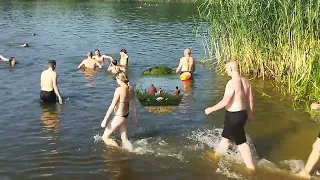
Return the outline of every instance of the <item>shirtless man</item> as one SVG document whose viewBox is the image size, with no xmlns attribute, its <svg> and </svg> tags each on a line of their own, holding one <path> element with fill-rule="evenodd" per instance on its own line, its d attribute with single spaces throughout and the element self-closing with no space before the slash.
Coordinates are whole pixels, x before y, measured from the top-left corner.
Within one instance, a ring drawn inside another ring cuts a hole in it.
<svg viewBox="0 0 320 180">
<path fill-rule="evenodd" d="M 40 87 L 41 87 L 40 98 L 44 103 L 56 103 L 56 96 L 58 96 L 59 102 L 59 104 L 62 104 L 62 98 L 61 98 L 57 84 L 57 73 L 54 71 L 56 67 L 56 63 L 54 60 L 50 60 L 49 62 L 48 60 L 48 69 L 42 72 L 41 74 L 41 78 Z"/>
<path fill-rule="evenodd" d="M 106 58 L 110 60 L 111 63 L 113 60 L 113 58 L 111 56 L 103 55 L 100 54 L 100 50 L 97 49 L 93 52 L 95 52 L 95 56 L 94 54 L 93 59 L 97 60 L 101 65 L 102 67 L 104 64 L 104 58 Z"/>
<path fill-rule="evenodd" d="M 96 65 L 97 66 L 101 69 L 102 67 L 100 63 L 96 60 L 92 58 L 92 52 L 88 52 L 87 57 L 87 59 L 83 60 L 78 67 L 78 68 L 82 68 L 80 67 L 85 66 L 85 68 L 94 69 L 95 69 Z"/>
<path fill-rule="evenodd" d="M 226 64 L 226 70 L 228 74 L 232 79 L 228 81 L 223 99 L 219 103 L 214 106 L 205 109 L 205 114 L 207 115 L 222 108 L 226 107 L 226 112 L 223 131 L 222 134 L 222 139 L 218 149 L 216 150 L 215 155 L 217 157 L 226 150 L 227 150 L 230 145 L 230 140 L 234 140 L 248 169 L 255 169 L 250 149 L 246 142 L 246 138 L 244 128 L 246 121 L 250 124 L 254 116 L 252 115 L 253 109 L 253 98 L 251 88 L 251 86 L 247 80 L 240 75 L 238 65 L 236 61 L 231 61 Z"/>
<path fill-rule="evenodd" d="M 113 60 L 110 64 L 107 70 L 111 73 L 114 74 L 116 74 L 120 72 L 125 72 L 126 70 L 126 69 L 122 67 L 117 65 L 117 61 L 115 60 Z"/>
<path fill-rule="evenodd" d="M 320 156 L 320 133 L 319 133 L 317 138 L 313 145 L 313 147 L 308 159 L 308 160 L 304 169 L 299 173 L 298 172 L 298 176 L 309 179 L 311 178 L 310 173 L 314 166 L 318 161 Z M 311 110 L 315 110 L 320 109 L 320 104 L 314 103 L 312 103 L 310 107 L 311 107 Z"/>
<path fill-rule="evenodd" d="M 152 85 L 148 88 L 149 95 L 151 96 L 155 96 L 156 92 L 156 87 L 155 89 L 154 84 L 150 84 Z"/>
<path fill-rule="evenodd" d="M 120 52 L 120 66 L 125 67 L 125 69 L 128 65 L 128 57 L 126 49 L 121 49 Z"/>
<path fill-rule="evenodd" d="M 14 57 L 10 57 L 9 59 L 4 57 L 1 55 L 0 56 L 0 61 L 2 61 L 9 62 L 9 66 L 12 67 L 14 67 L 17 62 L 16 61 Z"/>
<path fill-rule="evenodd" d="M 179 73 L 180 71 L 180 74 L 184 72 L 190 72 L 192 74 L 195 70 L 195 66 L 194 62 L 193 57 L 190 56 L 191 52 L 192 51 L 188 48 L 184 50 L 184 57 L 181 58 L 178 66 L 176 70 L 176 73 Z"/>
</svg>

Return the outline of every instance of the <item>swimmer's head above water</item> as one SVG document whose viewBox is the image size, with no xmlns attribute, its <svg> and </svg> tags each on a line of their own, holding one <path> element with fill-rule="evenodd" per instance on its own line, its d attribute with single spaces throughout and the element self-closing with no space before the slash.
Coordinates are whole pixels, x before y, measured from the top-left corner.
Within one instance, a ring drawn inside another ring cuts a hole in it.
<svg viewBox="0 0 320 180">
<path fill-rule="evenodd" d="M 29 46 L 26 42 L 26 44 L 21 45 L 21 47 L 29 47 Z"/>
<path fill-rule="evenodd" d="M 53 69 L 51 70 L 55 70 L 56 66 L 56 61 L 52 60 L 49 60 L 48 63 L 48 67 L 51 68 Z"/>
<path fill-rule="evenodd" d="M 127 54 L 127 53 L 126 49 L 121 49 L 120 51 L 120 55 L 122 55 L 122 53 Z"/>
<path fill-rule="evenodd" d="M 233 72 L 239 73 L 239 67 L 238 63 L 234 60 L 231 60 L 231 61 L 227 63 L 225 67 L 226 67 L 227 74 L 230 76 L 231 76 Z"/>
<path fill-rule="evenodd" d="M 112 63 L 113 65 L 117 65 L 117 60 L 113 60 Z"/>
<path fill-rule="evenodd" d="M 90 50 L 87 54 L 88 59 L 89 58 L 92 58 L 93 55 L 91 51 Z"/>
<path fill-rule="evenodd" d="M 95 53 L 96 56 L 100 56 L 101 54 L 100 55 L 100 50 L 99 49 L 95 49 L 94 53 Z"/>
<path fill-rule="evenodd" d="M 16 61 L 14 57 L 10 57 L 8 63 L 9 61 L 9 66 L 14 67 L 17 62 Z"/>
</svg>

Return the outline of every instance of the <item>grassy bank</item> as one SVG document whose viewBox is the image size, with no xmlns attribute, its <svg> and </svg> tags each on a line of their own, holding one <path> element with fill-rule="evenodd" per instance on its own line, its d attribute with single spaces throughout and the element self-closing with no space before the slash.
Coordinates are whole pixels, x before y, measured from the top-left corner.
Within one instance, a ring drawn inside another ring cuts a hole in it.
<svg viewBox="0 0 320 180">
<path fill-rule="evenodd" d="M 240 63 L 242 73 L 250 74 L 256 77 L 271 78 L 275 80 L 282 91 L 294 96 L 294 100 L 307 102 L 320 100 L 320 8 L 320 0 L 307 0 L 303 1 L 287 0 L 274 1 L 272 0 L 210 0 L 205 2 L 199 7 L 199 11 L 202 18 L 210 24 L 209 33 L 209 40 L 207 44 L 207 53 L 209 61 L 215 62 L 215 68 L 219 71 L 223 73 L 225 62 L 232 58 L 236 59 Z"/>
</svg>

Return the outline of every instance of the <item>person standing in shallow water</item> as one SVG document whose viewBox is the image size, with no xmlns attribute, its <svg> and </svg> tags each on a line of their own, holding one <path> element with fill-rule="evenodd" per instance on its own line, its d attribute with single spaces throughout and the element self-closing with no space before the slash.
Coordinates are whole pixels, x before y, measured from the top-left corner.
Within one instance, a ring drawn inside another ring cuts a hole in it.
<svg viewBox="0 0 320 180">
<path fill-rule="evenodd" d="M 49 62 L 48 60 L 48 69 L 42 72 L 41 74 L 40 87 L 41 87 L 40 98 L 44 103 L 56 103 L 56 96 L 58 96 L 59 102 L 59 104 L 62 104 L 62 98 L 61 98 L 57 84 L 57 74 L 55 71 L 56 66 L 56 62 L 54 60 L 50 60 Z"/>
<path fill-rule="evenodd" d="M 128 65 L 128 58 L 130 57 L 128 57 L 126 49 L 121 49 L 120 52 L 120 66 L 125 67 L 125 69 Z"/>
<path fill-rule="evenodd" d="M 299 176 L 303 178 L 307 178 L 309 179 L 311 178 L 310 173 L 314 166 L 318 161 L 320 156 L 320 133 L 319 133 L 317 138 L 312 147 L 312 150 L 310 154 L 307 162 L 305 168 L 301 170 L 302 171 L 298 173 L 298 177 Z M 311 106 L 311 110 L 316 110 L 320 109 L 320 104 L 314 103 L 312 103 Z"/>
<path fill-rule="evenodd" d="M 104 64 L 104 59 L 106 58 L 110 60 L 111 63 L 113 60 L 113 58 L 111 56 L 103 55 L 100 54 L 100 50 L 98 49 L 97 48 L 94 52 L 95 54 L 92 58 L 98 61 L 102 67 Z"/>
<path fill-rule="evenodd" d="M 251 88 L 251 86 L 247 80 L 240 75 L 238 65 L 236 61 L 231 61 L 226 64 L 226 70 L 228 74 L 232 79 L 228 81 L 223 99 L 219 103 L 214 106 L 205 109 L 205 114 L 207 115 L 224 107 L 226 108 L 226 112 L 221 142 L 218 148 L 215 153 L 216 158 L 217 157 L 228 149 L 231 144 L 230 141 L 234 140 L 248 169 L 255 169 L 249 145 L 246 142 L 246 138 L 244 128 L 245 122 L 251 123 L 253 116 L 253 98 Z"/>
<path fill-rule="evenodd" d="M 118 84 L 120 87 L 116 88 L 112 102 L 108 109 L 103 121 L 101 123 L 101 127 L 105 127 L 108 119 L 113 111 L 114 113 L 114 117 L 112 121 L 110 122 L 106 128 L 102 137 L 102 140 L 108 145 L 114 146 L 118 147 L 119 146 L 114 140 L 110 138 L 112 134 L 115 130 L 119 128 L 120 130 L 121 138 L 122 142 L 122 146 L 128 145 L 129 141 L 128 142 L 127 131 L 128 121 L 127 119 L 129 115 L 129 104 L 132 100 L 133 110 L 134 122 L 137 123 L 136 112 L 136 105 L 134 91 L 132 87 L 131 87 L 128 79 L 125 73 L 121 72 L 116 76 L 116 80 Z"/>
<path fill-rule="evenodd" d="M 180 73 L 180 74 L 184 72 L 188 72 L 192 74 L 195 70 L 195 66 L 193 57 L 191 57 L 191 50 L 188 48 L 184 50 L 184 57 L 181 58 L 178 66 L 176 69 L 176 73 Z"/>
<path fill-rule="evenodd" d="M 79 65 L 78 68 L 80 68 L 84 66 L 85 68 L 94 69 L 97 67 L 99 67 L 101 70 L 102 66 L 101 65 L 97 60 L 93 59 L 93 56 L 91 51 L 87 53 L 87 59 L 83 60 Z"/>
</svg>

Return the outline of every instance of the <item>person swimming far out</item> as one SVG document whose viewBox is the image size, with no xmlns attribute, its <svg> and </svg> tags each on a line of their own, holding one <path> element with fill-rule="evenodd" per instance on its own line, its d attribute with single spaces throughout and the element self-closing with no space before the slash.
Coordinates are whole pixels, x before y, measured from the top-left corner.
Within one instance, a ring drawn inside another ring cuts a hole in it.
<svg viewBox="0 0 320 180">
<path fill-rule="evenodd" d="M 111 56 L 103 55 L 100 54 L 100 50 L 98 49 L 97 49 L 93 52 L 95 52 L 95 56 L 94 54 L 93 59 L 97 60 L 101 65 L 102 67 L 104 64 L 104 62 L 105 58 L 110 60 L 111 63 L 113 60 L 113 58 Z"/>
<path fill-rule="evenodd" d="M 40 86 L 41 90 L 40 95 L 40 99 L 41 99 L 43 103 L 56 103 L 56 99 L 58 95 L 58 98 L 59 104 L 62 104 L 62 99 L 58 88 L 57 77 L 57 73 L 55 72 L 56 66 L 56 61 L 52 60 L 49 60 L 48 63 L 48 69 L 43 71 L 41 74 L 40 81 Z"/>
<path fill-rule="evenodd" d="M 191 49 L 188 48 L 184 50 L 184 57 L 181 58 L 178 67 L 176 69 L 176 73 L 179 73 L 180 75 L 181 80 L 189 80 L 192 76 L 195 70 L 195 65 L 193 57 L 189 56 L 191 55 Z"/>
<path fill-rule="evenodd" d="M 82 68 L 84 66 L 85 68 L 94 69 L 97 67 L 99 67 L 101 69 L 102 67 L 100 63 L 96 60 L 92 58 L 93 56 L 91 51 L 90 50 L 87 54 L 87 59 L 83 60 L 79 65 L 78 68 Z"/>
<path fill-rule="evenodd" d="M 128 57 L 126 49 L 121 49 L 120 52 L 120 66 L 125 67 L 125 69 L 128 65 L 128 58 L 130 57 Z"/>
<path fill-rule="evenodd" d="M 230 140 L 234 140 L 247 168 L 252 170 L 255 169 L 249 145 L 246 142 L 246 137 L 244 127 L 247 121 L 251 123 L 253 119 L 253 98 L 252 93 L 251 86 L 247 79 L 243 78 L 240 74 L 238 64 L 236 61 L 231 61 L 226 64 L 226 68 L 227 74 L 232 77 L 228 82 L 225 89 L 225 93 L 222 100 L 214 106 L 205 109 L 205 114 L 207 115 L 222 108 L 226 107 L 226 112 L 223 130 L 222 135 L 222 139 L 219 146 L 215 151 L 214 157 L 218 157 L 228 149 L 231 144 Z"/>
<path fill-rule="evenodd" d="M 122 72 L 126 72 L 126 69 L 122 67 L 117 65 L 117 61 L 115 60 L 113 60 L 110 64 L 107 70 L 108 71 L 113 74 L 116 74 Z"/>
<path fill-rule="evenodd" d="M 8 62 L 10 67 L 14 67 L 17 63 L 16 59 L 14 57 L 6 58 L 1 55 L 0 56 L 0 61 Z"/>
<path fill-rule="evenodd" d="M 175 90 L 174 91 L 174 95 L 179 95 L 180 94 L 180 90 L 178 86 L 177 86 Z"/>
<path fill-rule="evenodd" d="M 119 146 L 111 137 L 114 131 L 119 128 L 121 136 L 122 144 L 122 148 L 130 143 L 127 136 L 127 131 L 129 111 L 129 105 L 132 101 L 133 111 L 133 119 L 134 123 L 137 123 L 135 94 L 134 90 L 130 84 L 128 79 L 125 73 L 121 72 L 116 76 L 116 80 L 119 86 L 115 91 L 113 99 L 103 120 L 101 123 L 101 127 L 106 128 L 102 136 L 102 140 L 108 145 L 119 147 Z M 108 120 L 112 112 L 114 112 L 114 116 L 111 122 L 106 126 Z"/>
</svg>

